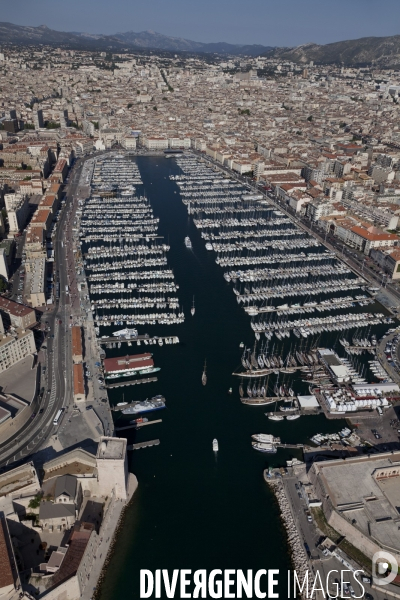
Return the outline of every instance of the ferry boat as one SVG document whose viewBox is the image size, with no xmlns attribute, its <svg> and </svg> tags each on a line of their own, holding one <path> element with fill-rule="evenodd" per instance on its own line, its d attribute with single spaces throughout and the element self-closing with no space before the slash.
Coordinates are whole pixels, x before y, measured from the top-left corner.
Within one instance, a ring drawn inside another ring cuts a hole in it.
<svg viewBox="0 0 400 600">
<path fill-rule="evenodd" d="M 277 451 L 276 447 L 272 444 L 268 443 L 256 442 L 252 442 L 252 444 L 253 448 L 261 452 L 268 453 L 276 453 Z"/>
<path fill-rule="evenodd" d="M 148 412 L 163 409 L 165 408 L 165 399 L 161 396 L 157 396 L 149 400 L 134 402 L 133 405 L 128 408 L 123 410 L 121 414 L 135 414 L 143 412 Z"/>
<path fill-rule="evenodd" d="M 122 337 L 126 338 L 137 337 L 138 333 L 137 329 L 132 329 L 126 328 L 115 332 L 113 332 L 112 336 L 115 337 Z"/>
<path fill-rule="evenodd" d="M 214 452 L 218 452 L 219 448 L 218 441 L 217 439 L 214 439 L 212 444 L 213 450 Z"/>
<path fill-rule="evenodd" d="M 184 238 L 184 241 L 186 248 L 191 249 L 192 249 L 192 243 L 189 237 L 188 236 Z"/>
</svg>

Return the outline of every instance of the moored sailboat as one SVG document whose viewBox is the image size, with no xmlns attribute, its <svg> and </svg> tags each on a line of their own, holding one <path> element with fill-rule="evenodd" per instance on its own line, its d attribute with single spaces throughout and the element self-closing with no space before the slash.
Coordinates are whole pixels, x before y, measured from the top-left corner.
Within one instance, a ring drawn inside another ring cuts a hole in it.
<svg viewBox="0 0 400 600">
<path fill-rule="evenodd" d="M 205 360 L 203 371 L 201 380 L 203 385 L 204 386 L 205 386 L 207 382 L 206 366 L 206 362 Z"/>
</svg>

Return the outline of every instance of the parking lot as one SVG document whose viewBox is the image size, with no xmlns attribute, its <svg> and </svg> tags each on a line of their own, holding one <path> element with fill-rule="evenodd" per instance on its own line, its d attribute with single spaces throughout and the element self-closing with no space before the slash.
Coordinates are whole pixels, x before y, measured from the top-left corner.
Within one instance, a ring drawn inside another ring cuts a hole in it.
<svg viewBox="0 0 400 600">
<path fill-rule="evenodd" d="M 400 413 L 400 403 L 398 402 L 386 410 L 381 417 L 375 410 L 364 417 L 348 417 L 351 424 L 356 430 L 361 439 L 366 441 L 381 451 L 390 451 L 400 449 L 400 440 L 399 436 L 400 424 L 398 417 Z"/>
</svg>

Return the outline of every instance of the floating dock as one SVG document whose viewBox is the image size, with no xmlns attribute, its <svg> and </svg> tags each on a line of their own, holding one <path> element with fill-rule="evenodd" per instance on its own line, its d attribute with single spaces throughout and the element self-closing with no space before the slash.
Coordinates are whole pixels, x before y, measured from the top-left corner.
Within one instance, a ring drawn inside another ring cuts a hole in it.
<svg viewBox="0 0 400 600">
<path fill-rule="evenodd" d="M 160 440 L 158 439 L 154 439 L 156 440 L 152 440 L 145 442 L 134 444 L 133 444 L 130 446 L 128 446 L 128 450 L 137 450 L 143 448 L 154 446 L 156 446 L 160 444 Z"/>
<path fill-rule="evenodd" d="M 176 340 L 170 345 L 178 344 L 179 340 L 178 336 L 171 335 L 169 336 L 159 336 L 151 337 L 144 335 L 137 335 L 139 336 L 129 338 L 121 337 L 101 337 L 96 339 L 100 344 L 121 343 L 137 343 L 138 341 L 143 342 L 152 342 L 152 344 L 156 343 L 160 340 L 164 342 L 169 339 Z M 106 325 L 109 326 L 109 324 Z"/>
<path fill-rule="evenodd" d="M 123 427 L 116 427 L 115 430 L 116 432 L 134 428 L 135 429 L 137 429 L 141 427 L 158 423 L 162 423 L 162 419 L 158 419 L 151 421 L 143 422 L 135 424 L 131 424 Z"/>
<path fill-rule="evenodd" d="M 125 410 L 132 407 L 136 405 L 138 401 L 134 401 L 134 402 L 124 404 L 120 406 L 115 406 L 111 407 L 111 410 L 117 412 Z M 140 414 L 138 412 L 137 418 L 141 417 L 140 416 Z M 161 399 L 165 401 L 165 399 L 162 395 Z"/>
<path fill-rule="evenodd" d="M 106 384 L 106 389 L 110 389 L 129 386 L 133 385 L 149 383 L 158 381 L 157 377 L 152 377 L 148 378 L 144 378 L 136 380 L 110 384 Z"/>
<path fill-rule="evenodd" d="M 245 397 L 241 398 L 241 403 L 249 405 L 266 405 L 271 404 L 277 402 L 292 402 L 298 399 L 295 397 L 284 397 L 278 396 L 280 397 L 254 397 L 256 398 Z"/>
<path fill-rule="evenodd" d="M 295 371 L 307 368 L 311 369 L 319 367 L 321 365 L 316 365 L 313 367 L 308 367 L 308 365 L 302 365 L 294 367 L 277 367 L 269 369 L 257 369 L 240 372 L 233 372 L 232 375 L 235 376 L 247 378 L 262 377 L 268 376 L 273 373 L 281 372 L 286 373 L 294 373 Z"/>
<path fill-rule="evenodd" d="M 304 444 L 294 444 L 276 443 L 278 444 L 274 444 L 277 448 L 290 449 L 304 449 Z"/>
</svg>

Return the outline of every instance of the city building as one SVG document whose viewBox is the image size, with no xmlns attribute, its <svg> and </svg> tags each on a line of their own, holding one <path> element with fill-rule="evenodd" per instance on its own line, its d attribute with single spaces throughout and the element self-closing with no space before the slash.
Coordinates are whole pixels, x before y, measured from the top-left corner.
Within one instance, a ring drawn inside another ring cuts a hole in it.
<svg viewBox="0 0 400 600">
<path fill-rule="evenodd" d="M 32 355 L 36 353 L 36 347 L 33 332 L 30 330 L 16 328 L 15 330 L 7 334 L 0 334 L 0 373 L 11 367 L 27 356 Z"/>
<path fill-rule="evenodd" d="M 313 463 L 309 472 L 309 479 L 314 488 L 314 495 L 322 501 L 322 508 L 329 525 L 369 558 L 382 549 L 389 552 L 400 562 L 400 522 L 398 508 L 400 465 L 400 453 L 395 452 L 365 455 L 357 457 Z"/>
<path fill-rule="evenodd" d="M 86 397 L 85 390 L 85 386 L 83 366 L 81 362 L 73 365 L 73 392 L 74 402 L 85 401 Z"/>
<path fill-rule="evenodd" d="M 388 274 L 390 278 L 395 279 L 400 279 L 400 249 L 387 249 L 389 250 L 372 249 L 370 252 L 370 257 Z"/>
<path fill-rule="evenodd" d="M 26 261 L 25 266 L 25 272 L 26 272 L 24 293 L 25 293 L 27 300 L 32 306 L 34 308 L 45 305 L 46 301 L 45 291 L 46 287 L 46 259 L 43 257 L 38 257 Z"/>
<path fill-rule="evenodd" d="M 4 194 L 5 209 L 6 208 L 9 225 L 9 235 L 13 237 L 15 234 L 24 229 L 28 215 L 29 209 L 28 199 L 26 195 L 15 193 Z"/>
<path fill-rule="evenodd" d="M 44 123 L 43 112 L 42 110 L 36 110 L 38 111 L 34 111 L 33 116 L 34 125 L 36 130 L 40 129 L 44 127 Z"/>
<path fill-rule="evenodd" d="M 0 296 L 0 313 L 7 315 L 10 319 L 11 325 L 17 328 L 25 329 L 36 324 L 37 321 L 35 312 L 32 308 L 16 302 L 3 296 Z"/>
<path fill-rule="evenodd" d="M 7 281 L 8 281 L 9 276 L 8 267 L 8 262 L 5 248 L 0 248 L 0 276 Z"/>
<path fill-rule="evenodd" d="M 126 499 L 127 495 L 128 470 L 127 457 L 127 440 L 124 438 L 102 437 L 101 436 L 96 457 L 98 474 L 99 494 L 102 496 L 109 496 L 112 494 L 119 498 Z"/>
<path fill-rule="evenodd" d="M 72 357 L 74 363 L 83 363 L 83 356 L 82 335 L 81 328 L 78 326 L 74 326 L 71 328 L 72 344 Z"/>
<path fill-rule="evenodd" d="M 10 598 L 20 584 L 18 570 L 11 539 L 6 519 L 4 513 L 0 512 L 0 598 Z"/>
</svg>

